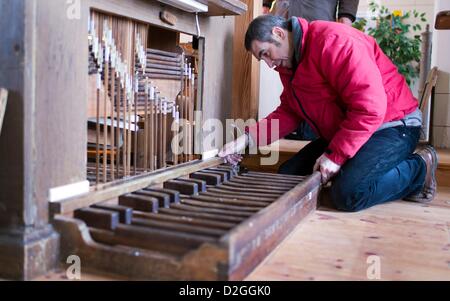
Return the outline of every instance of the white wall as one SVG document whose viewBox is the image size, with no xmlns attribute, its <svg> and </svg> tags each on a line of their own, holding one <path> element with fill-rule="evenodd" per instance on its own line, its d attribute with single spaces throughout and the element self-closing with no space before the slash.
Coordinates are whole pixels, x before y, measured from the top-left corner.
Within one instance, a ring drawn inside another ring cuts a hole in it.
<svg viewBox="0 0 450 301">
<path fill-rule="evenodd" d="M 260 87 L 259 108 L 258 119 L 264 118 L 280 105 L 280 96 L 283 89 L 281 81 L 278 72 L 275 71 L 269 68 L 265 62 L 261 61 L 260 72 Z"/>
<path fill-rule="evenodd" d="M 438 79 L 436 89 L 434 108 L 433 137 L 435 146 L 439 147 L 450 148 L 450 67 L 450 57 L 449 53 L 450 45 L 450 30 L 434 30 L 433 35 L 432 66 L 437 66 L 439 69 Z M 439 11 L 450 10 L 450 0 L 435 0 L 435 8 L 434 15 L 436 15 Z"/>
</svg>

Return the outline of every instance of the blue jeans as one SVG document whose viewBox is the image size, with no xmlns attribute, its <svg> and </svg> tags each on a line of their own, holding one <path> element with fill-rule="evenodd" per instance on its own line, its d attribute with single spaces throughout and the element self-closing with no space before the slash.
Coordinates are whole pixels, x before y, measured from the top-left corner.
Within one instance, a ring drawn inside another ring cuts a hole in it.
<svg viewBox="0 0 450 301">
<path fill-rule="evenodd" d="M 375 132 L 372 136 L 361 148 L 354 157 L 348 160 L 341 168 L 337 175 L 332 179 L 331 198 L 337 208 L 344 211 L 358 211 L 379 204 L 399 199 L 420 191 L 424 185 L 426 172 L 425 162 L 417 155 L 413 153 L 417 145 L 420 135 L 420 127 L 413 127 L 400 126 L 389 128 Z M 328 143 L 320 137 L 306 146 L 290 159 L 280 166 L 279 173 L 285 174 L 304 175 L 311 174 L 316 160 L 324 153 Z"/>
</svg>

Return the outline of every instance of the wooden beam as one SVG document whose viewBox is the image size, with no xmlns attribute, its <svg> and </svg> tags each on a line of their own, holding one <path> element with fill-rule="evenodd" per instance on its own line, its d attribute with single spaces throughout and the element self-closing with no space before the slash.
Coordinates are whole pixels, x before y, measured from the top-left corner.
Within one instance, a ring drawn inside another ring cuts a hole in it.
<svg viewBox="0 0 450 301">
<path fill-rule="evenodd" d="M 232 0 L 196 0 L 198 1 L 207 5 L 208 5 L 208 11 L 206 15 L 211 16 L 215 16 L 236 15 L 241 15 L 247 11 L 247 6 L 244 2 L 246 1 Z"/>
<path fill-rule="evenodd" d="M 0 135 L 1 133 L 4 116 L 6 109 L 7 100 L 8 92 L 6 89 L 0 88 Z"/>
<path fill-rule="evenodd" d="M 259 62 L 245 49 L 244 44 L 245 35 L 249 24 L 256 17 L 260 15 L 262 8 L 262 0 L 245 0 L 244 2 L 248 5 L 248 9 L 246 13 L 241 16 L 235 18 L 234 46 L 233 53 L 233 72 L 232 95 L 232 118 L 236 119 L 241 118 L 245 120 L 252 118 L 258 119 L 259 97 L 259 89 L 260 67 Z"/>
</svg>

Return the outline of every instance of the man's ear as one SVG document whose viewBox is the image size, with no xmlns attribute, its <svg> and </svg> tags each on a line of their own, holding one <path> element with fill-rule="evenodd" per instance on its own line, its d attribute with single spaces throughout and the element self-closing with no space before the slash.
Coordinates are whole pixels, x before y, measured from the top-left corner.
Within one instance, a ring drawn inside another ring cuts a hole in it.
<svg viewBox="0 0 450 301">
<path fill-rule="evenodd" d="M 279 41 L 284 40 L 286 36 L 286 33 L 283 28 L 276 26 L 272 28 L 272 35 Z"/>
</svg>

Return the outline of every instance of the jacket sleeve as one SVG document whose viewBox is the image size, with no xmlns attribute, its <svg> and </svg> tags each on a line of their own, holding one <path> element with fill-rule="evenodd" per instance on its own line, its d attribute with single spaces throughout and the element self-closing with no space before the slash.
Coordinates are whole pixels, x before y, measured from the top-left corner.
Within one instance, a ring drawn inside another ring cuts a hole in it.
<svg viewBox="0 0 450 301">
<path fill-rule="evenodd" d="M 253 141 L 257 143 L 258 146 L 263 146 L 268 145 L 282 138 L 297 128 L 302 119 L 297 116 L 290 107 L 287 100 L 287 92 L 285 88 L 281 96 L 281 103 L 279 107 L 265 118 L 253 125 L 246 128 L 246 132 L 250 134 Z"/>
<path fill-rule="evenodd" d="M 356 18 L 356 15 L 358 10 L 359 0 L 339 0 L 338 18 L 344 17 L 348 17 L 349 18 L 354 22 Z"/>
<path fill-rule="evenodd" d="M 339 95 L 339 101 L 343 103 L 343 108 L 345 112 L 345 117 L 331 141 L 326 152 L 326 156 L 336 163 L 341 165 L 354 156 L 383 122 L 386 113 L 387 103 L 387 97 L 379 70 L 372 49 L 364 43 L 353 37 L 337 37 L 332 35 L 325 40 L 320 59 L 320 67 L 326 79 Z"/>
</svg>

